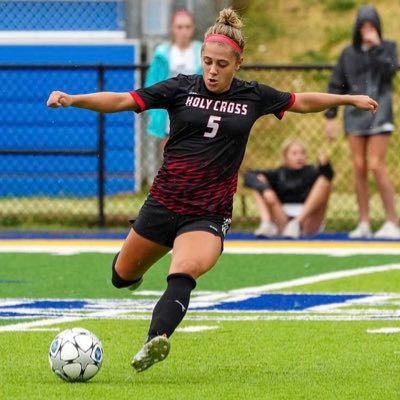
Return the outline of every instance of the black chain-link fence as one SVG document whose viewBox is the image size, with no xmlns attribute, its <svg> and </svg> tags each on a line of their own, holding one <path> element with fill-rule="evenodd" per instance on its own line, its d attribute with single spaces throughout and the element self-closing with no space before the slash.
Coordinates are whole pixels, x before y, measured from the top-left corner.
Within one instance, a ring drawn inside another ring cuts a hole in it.
<svg viewBox="0 0 400 400">
<path fill-rule="evenodd" d="M 49 109 L 44 105 L 49 94 L 53 89 L 64 90 L 70 93 L 84 93 L 102 90 L 115 91 L 128 91 L 138 82 L 142 82 L 146 66 L 0 66 L 0 83 L 3 93 L 0 99 L 0 227 L 57 227 L 123 226 L 128 219 L 136 215 L 148 191 L 148 184 L 160 160 L 157 154 L 158 144 L 145 133 L 145 116 L 134 117 L 133 113 L 102 115 L 79 109 Z M 282 122 L 270 116 L 261 118 L 254 126 L 241 172 L 248 168 L 270 168 L 280 164 L 280 148 L 282 141 L 289 137 L 302 138 L 308 145 L 309 162 L 314 162 L 321 151 L 331 158 L 336 171 L 333 192 L 329 206 L 326 224 L 328 230 L 348 229 L 357 222 L 357 211 L 353 184 L 351 160 L 347 144 L 341 134 L 335 142 L 329 144 L 325 138 L 324 130 L 325 120 L 322 114 L 306 115 L 287 113 Z M 247 80 L 256 80 L 286 91 L 325 91 L 331 67 L 305 66 L 246 66 L 240 73 L 240 77 Z M 234 206 L 234 228 L 249 229 L 257 223 L 257 217 L 251 195 L 240 180 Z M 396 132 L 392 137 L 388 157 L 389 170 L 397 193 L 400 193 L 400 178 L 397 172 L 397 152 L 399 148 L 399 136 Z M 379 224 L 383 218 L 382 207 L 371 177 L 371 207 L 373 224 Z M 398 126 L 400 96 L 395 89 L 394 110 Z M 398 88 L 398 77 L 394 85 Z M 341 118 L 337 126 L 341 129 Z"/>
<path fill-rule="evenodd" d="M 242 166 L 242 171 L 248 168 L 261 167 L 272 167 L 281 162 L 280 151 L 280 146 L 284 139 L 289 137 L 301 138 L 308 146 L 308 153 L 309 161 L 315 163 L 320 152 L 324 153 L 332 160 L 336 175 L 334 181 L 334 185 L 327 213 L 326 226 L 328 230 L 339 230 L 354 227 L 358 220 L 357 208 L 353 182 L 353 174 L 350 151 L 343 134 L 342 109 L 337 119 L 338 136 L 334 142 L 329 143 L 325 136 L 325 119 L 322 113 L 303 115 L 287 112 L 282 122 L 270 117 L 263 118 L 257 122 L 253 129 L 246 156 Z M 326 91 L 327 85 L 331 72 L 331 66 L 310 66 L 283 66 L 279 67 L 247 66 L 240 76 L 247 80 L 258 80 L 280 89 L 296 92 L 309 91 Z M 395 187 L 397 204 L 397 208 L 400 212 L 400 177 L 398 173 L 398 151 L 400 144 L 399 133 L 395 132 L 391 138 L 388 159 L 389 172 Z M 372 175 L 370 173 L 369 178 L 371 198 L 371 219 L 374 226 L 379 225 L 385 217 Z M 255 215 L 250 195 L 239 185 L 239 195 L 236 201 L 236 212 L 240 214 Z M 394 83 L 394 111 L 396 127 L 400 125 L 400 94 L 398 90 L 400 78 L 398 74 Z"/>
<path fill-rule="evenodd" d="M 106 31 L 123 30 L 125 26 L 125 7 L 124 0 L 40 0 L 36 1 L 28 0 L 0 0 L 0 31 L 25 31 L 34 30 L 53 31 L 73 30 L 88 31 L 99 30 Z"/>
</svg>

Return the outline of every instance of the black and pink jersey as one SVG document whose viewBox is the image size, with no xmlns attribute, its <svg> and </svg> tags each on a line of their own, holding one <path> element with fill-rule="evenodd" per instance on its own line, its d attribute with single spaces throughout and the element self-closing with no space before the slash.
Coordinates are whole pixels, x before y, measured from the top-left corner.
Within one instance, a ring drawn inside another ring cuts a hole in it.
<svg viewBox="0 0 400 400">
<path fill-rule="evenodd" d="M 164 151 L 164 161 L 155 179 L 150 192 L 155 199 L 172 211 L 184 215 L 197 215 L 201 216 L 214 215 L 230 218 L 232 213 L 233 197 L 236 191 L 238 171 L 244 156 L 249 134 L 254 123 L 261 115 L 272 114 L 281 119 L 284 113 L 294 103 L 295 95 L 286 92 L 282 92 L 256 82 L 248 82 L 234 78 L 230 90 L 221 94 L 215 94 L 207 90 L 201 75 L 179 76 L 130 93 L 142 110 L 156 108 L 162 108 L 168 110 L 170 121 L 170 135 Z"/>
</svg>

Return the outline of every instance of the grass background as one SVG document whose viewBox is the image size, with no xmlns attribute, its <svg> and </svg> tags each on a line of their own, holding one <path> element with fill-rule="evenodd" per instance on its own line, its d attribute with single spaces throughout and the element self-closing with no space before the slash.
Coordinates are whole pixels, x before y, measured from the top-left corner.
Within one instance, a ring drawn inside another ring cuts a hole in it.
<svg viewBox="0 0 400 400">
<path fill-rule="evenodd" d="M 134 373 L 129 365 L 130 357 L 142 342 L 148 324 L 144 321 L 84 321 L 84 327 L 93 331 L 101 338 L 105 353 L 104 363 L 100 373 L 87 384 L 71 384 L 61 381 L 51 373 L 47 359 L 47 350 L 55 333 L 47 332 L 0 333 L 0 348 L 13 349 L 3 353 L 0 368 L 1 385 L 0 400 L 25 400 L 110 399 L 126 400 L 134 398 L 145 400 L 161 398 L 166 400 L 185 399 L 274 399 L 353 400 L 357 399 L 382 400 L 398 400 L 400 367 L 398 337 L 394 335 L 367 335 L 366 329 L 394 325 L 387 322 L 366 322 L 336 323 L 303 321 L 299 322 L 220 322 L 218 330 L 199 333 L 176 333 L 171 342 L 171 354 L 166 361 L 141 374 Z M 72 326 L 67 324 L 58 326 L 62 329 Z M 190 322 L 191 327 L 197 323 Z"/>
<path fill-rule="evenodd" d="M 184 321 L 182 327 L 201 325 L 218 326 L 217 330 L 193 333 L 176 332 L 171 340 L 172 351 L 167 360 L 142 374 L 135 374 L 129 365 L 131 357 L 140 347 L 147 331 L 148 321 L 136 320 L 88 320 L 49 326 L 62 330 L 74 326 L 81 326 L 93 331 L 102 341 L 105 355 L 102 371 L 91 381 L 84 384 L 71 384 L 63 382 L 52 374 L 48 365 L 47 350 L 56 332 L 0 332 L 1 361 L 0 366 L 0 400 L 28 400 L 107 399 L 111 400 L 152 399 L 211 399 L 326 400 L 341 399 L 396 400 L 400 390 L 400 347 L 397 335 L 369 335 L 366 329 L 399 326 L 399 320 L 381 321 L 217 321 Z M 45 254 L 0 253 L 0 298 L 125 298 L 131 295 L 126 291 L 113 289 L 109 282 L 111 255 L 90 253 L 64 256 Z M 198 290 L 226 290 L 283 281 L 333 271 L 400 262 L 400 256 L 371 255 L 340 257 L 312 255 L 236 255 L 224 254 L 214 269 L 199 281 Z M 378 292 L 387 291 L 400 293 L 400 271 L 391 272 L 341 279 L 294 288 L 293 292 Z M 165 257 L 147 273 L 142 289 L 163 290 L 169 259 Z M 19 322 L 16 320 L 0 320 L 1 325 Z"/>
<path fill-rule="evenodd" d="M 247 40 L 246 57 L 249 62 L 264 63 L 326 63 L 335 62 L 341 50 L 350 41 L 356 13 L 359 6 L 367 4 L 373 4 L 379 12 L 382 20 L 384 37 L 395 41 L 400 42 L 400 31 L 397 26 L 400 16 L 400 8 L 396 0 L 376 0 L 372 3 L 361 0 L 275 0 L 234 0 L 233 4 L 244 17 L 245 31 Z"/>
<path fill-rule="evenodd" d="M 113 255 L 105 254 L 86 253 L 66 256 L 62 255 L 11 253 L 0 253 L 0 266 L 7 266 L 0 269 L 0 298 L 16 297 L 35 298 L 122 298 L 131 297 L 129 291 L 117 290 L 112 286 L 110 280 Z M 282 256 L 281 254 L 259 255 L 244 254 L 239 256 L 232 254 L 222 254 L 216 266 L 208 273 L 198 280 L 197 290 L 225 290 L 271 283 L 309 276 L 321 273 L 400 262 L 400 257 L 395 255 L 363 255 L 344 257 L 334 257 L 322 255 L 288 255 Z M 166 285 L 165 278 L 167 274 L 170 256 L 167 255 L 152 267 L 145 276 L 141 290 L 163 290 Z M 383 290 L 393 291 L 396 286 L 400 288 L 400 279 L 390 279 L 385 284 L 379 281 Z M 400 278 L 399 274 L 392 275 Z M 356 277 L 355 281 L 362 278 Z"/>
</svg>

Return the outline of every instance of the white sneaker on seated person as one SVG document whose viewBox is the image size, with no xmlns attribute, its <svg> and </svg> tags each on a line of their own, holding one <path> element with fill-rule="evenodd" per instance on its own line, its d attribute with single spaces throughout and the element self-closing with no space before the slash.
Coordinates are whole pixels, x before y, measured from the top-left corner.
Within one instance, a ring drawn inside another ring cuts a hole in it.
<svg viewBox="0 0 400 400">
<path fill-rule="evenodd" d="M 400 228 L 394 223 L 390 221 L 386 221 L 381 227 L 374 235 L 374 238 L 387 239 L 400 239 Z"/>
<path fill-rule="evenodd" d="M 300 237 L 301 233 L 301 229 L 299 221 L 296 219 L 292 219 L 287 223 L 282 232 L 282 236 L 288 238 L 294 239 L 298 239 Z"/>
<path fill-rule="evenodd" d="M 353 239 L 358 238 L 371 238 L 372 236 L 372 231 L 368 222 L 360 222 L 356 228 L 350 232 L 348 236 Z"/>
<path fill-rule="evenodd" d="M 273 237 L 277 235 L 278 234 L 278 230 L 276 225 L 271 221 L 262 221 L 260 225 L 254 232 L 255 236 L 260 237 Z"/>
</svg>

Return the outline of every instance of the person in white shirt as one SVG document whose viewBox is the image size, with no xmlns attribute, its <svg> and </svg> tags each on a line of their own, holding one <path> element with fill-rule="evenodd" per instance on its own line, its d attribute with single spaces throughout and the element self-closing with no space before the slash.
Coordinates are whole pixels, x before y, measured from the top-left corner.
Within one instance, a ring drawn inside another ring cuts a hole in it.
<svg viewBox="0 0 400 400">
<path fill-rule="evenodd" d="M 174 13 L 171 22 L 171 40 L 158 45 L 155 50 L 146 77 L 145 86 L 147 87 L 159 82 L 176 76 L 180 74 L 190 75 L 195 74 L 202 74 L 201 59 L 201 50 L 202 42 L 194 40 L 195 30 L 195 23 L 193 15 L 186 10 L 180 10 Z M 157 109 L 148 111 L 148 115 L 149 119 L 147 129 L 148 134 L 160 139 L 160 148 L 162 153 L 169 134 L 169 119 L 166 110 Z"/>
</svg>

